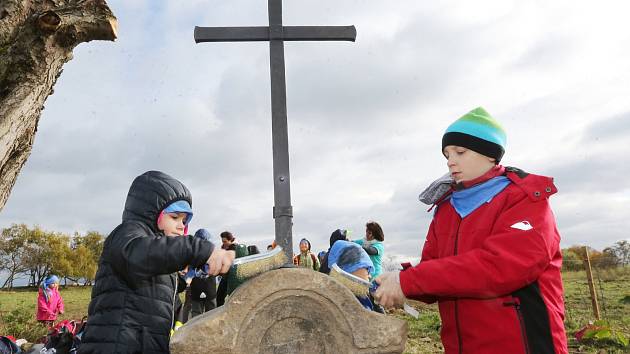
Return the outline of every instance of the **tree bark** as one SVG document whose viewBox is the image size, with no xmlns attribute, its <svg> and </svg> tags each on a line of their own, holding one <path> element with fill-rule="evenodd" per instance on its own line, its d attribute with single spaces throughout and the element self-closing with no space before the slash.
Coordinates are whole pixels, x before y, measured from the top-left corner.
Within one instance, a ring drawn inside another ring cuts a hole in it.
<svg viewBox="0 0 630 354">
<path fill-rule="evenodd" d="M 108 40 L 112 41 L 116 39 L 117 20 L 104 0 L 0 0 L 0 212 L 4 206 L 19 173 L 30 154 L 38 124 L 46 98 L 53 93 L 53 87 L 62 70 L 63 64 L 72 59 L 72 51 L 78 44 L 95 40 Z"/>
</svg>

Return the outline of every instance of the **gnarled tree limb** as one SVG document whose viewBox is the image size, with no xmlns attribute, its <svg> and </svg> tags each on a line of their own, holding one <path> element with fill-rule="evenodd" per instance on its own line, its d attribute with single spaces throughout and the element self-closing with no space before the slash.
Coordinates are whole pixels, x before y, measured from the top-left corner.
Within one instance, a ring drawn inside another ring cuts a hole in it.
<svg viewBox="0 0 630 354">
<path fill-rule="evenodd" d="M 72 58 L 72 51 L 78 44 L 95 40 L 116 40 L 117 21 L 104 0 L 0 0 L 0 211 L 3 208 L 20 171 L 30 154 L 42 109 L 46 98 L 53 93 L 53 87 L 62 70 L 62 66 Z"/>
</svg>

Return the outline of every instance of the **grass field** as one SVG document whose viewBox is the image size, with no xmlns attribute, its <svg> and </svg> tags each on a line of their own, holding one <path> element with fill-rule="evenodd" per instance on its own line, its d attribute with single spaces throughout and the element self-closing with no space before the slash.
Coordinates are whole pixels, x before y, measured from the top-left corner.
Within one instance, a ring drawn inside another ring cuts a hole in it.
<svg viewBox="0 0 630 354">
<path fill-rule="evenodd" d="M 591 304 L 585 272 L 567 272 L 562 275 L 565 285 L 566 319 L 565 323 L 569 340 L 569 345 L 571 353 L 630 353 L 630 348 L 621 349 L 608 344 L 586 345 L 578 343 L 573 337 L 574 333 L 593 319 Z M 618 268 L 612 270 L 596 271 L 594 275 L 600 298 L 601 316 L 610 322 L 612 328 L 630 338 L 630 276 L 630 268 Z M 34 321 L 37 294 L 36 289 L 22 288 L 14 291 L 0 291 L 0 334 L 13 334 L 33 341 L 42 336 L 46 331 Z M 413 301 L 412 305 L 421 312 L 419 319 L 414 319 L 397 310 L 392 312 L 392 315 L 406 320 L 409 325 L 406 353 L 412 354 L 421 353 L 439 353 L 443 351 L 439 336 L 440 320 L 436 305 L 427 305 Z M 90 296 L 91 287 L 62 287 L 61 292 L 64 299 L 66 310 L 60 319 L 80 319 L 86 315 Z M 7 322 L 7 318 L 12 319 L 17 317 L 29 322 L 28 326 L 23 326 L 20 333 L 12 333 L 12 327 Z"/>
<path fill-rule="evenodd" d="M 622 349 L 606 343 L 586 345 L 578 343 L 573 334 L 594 319 L 586 276 L 583 272 L 563 272 L 563 279 L 565 290 L 565 299 L 566 313 L 565 326 L 569 340 L 569 348 L 571 353 L 630 353 L 630 348 Z M 594 271 L 595 282 L 600 300 L 600 311 L 602 317 L 610 322 L 612 328 L 623 333 L 626 337 L 630 337 L 630 301 L 626 300 L 630 297 L 630 268 L 617 268 L 617 269 Z M 409 330 L 406 353 L 412 354 L 421 353 L 438 353 L 443 352 L 439 336 L 440 321 L 437 306 L 414 302 L 413 306 L 420 310 L 421 316 L 416 320 L 406 315 L 401 311 L 394 311 L 394 315 L 408 321 Z"/>
</svg>

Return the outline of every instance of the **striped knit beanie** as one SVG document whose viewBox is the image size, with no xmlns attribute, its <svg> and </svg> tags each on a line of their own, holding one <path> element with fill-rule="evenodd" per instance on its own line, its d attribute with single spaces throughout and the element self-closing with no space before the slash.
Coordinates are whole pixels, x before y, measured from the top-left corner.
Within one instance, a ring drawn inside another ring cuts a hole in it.
<svg viewBox="0 0 630 354">
<path fill-rule="evenodd" d="M 450 125 L 446 130 L 442 140 L 442 152 L 446 146 L 453 145 L 467 148 L 489 157 L 496 159 L 497 164 L 500 161 L 504 153 L 507 140 L 506 133 L 499 123 L 493 118 L 483 108 L 478 107 L 463 116 Z"/>
</svg>

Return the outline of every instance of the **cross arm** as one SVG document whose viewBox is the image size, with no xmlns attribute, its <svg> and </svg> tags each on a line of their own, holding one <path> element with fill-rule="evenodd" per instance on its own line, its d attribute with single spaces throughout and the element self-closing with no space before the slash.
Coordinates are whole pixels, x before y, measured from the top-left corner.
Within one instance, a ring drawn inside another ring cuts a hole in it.
<svg viewBox="0 0 630 354">
<path fill-rule="evenodd" d="M 203 27 L 195 26 L 194 31 L 194 38 L 196 43 L 207 42 L 223 42 L 246 41 L 269 41 L 269 27 L 265 26 L 255 27 Z"/>
<path fill-rule="evenodd" d="M 356 37 L 356 28 L 353 26 L 282 26 L 282 32 L 275 38 L 271 38 L 269 27 L 265 26 L 253 27 L 202 27 L 196 26 L 194 30 L 194 38 L 196 43 L 205 42 L 222 42 L 245 41 L 268 41 L 271 39 L 275 40 L 294 41 L 355 41 Z"/>
<path fill-rule="evenodd" d="M 283 26 L 283 40 L 288 41 L 350 41 L 354 42 L 357 34 L 355 26 L 351 25 L 352 26 Z"/>
</svg>

